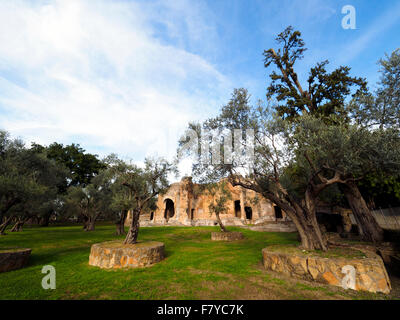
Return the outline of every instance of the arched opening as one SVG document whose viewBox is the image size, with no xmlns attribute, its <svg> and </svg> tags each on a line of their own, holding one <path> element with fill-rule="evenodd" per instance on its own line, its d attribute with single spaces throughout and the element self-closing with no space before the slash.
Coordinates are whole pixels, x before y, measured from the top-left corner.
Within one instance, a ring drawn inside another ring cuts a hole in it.
<svg viewBox="0 0 400 320">
<path fill-rule="evenodd" d="M 283 217 L 281 208 L 277 206 L 274 206 L 274 211 L 276 220 L 277 219 L 282 219 Z"/>
<path fill-rule="evenodd" d="M 165 202 L 165 207 L 164 216 L 167 221 L 172 217 L 173 217 L 175 212 L 174 207 L 174 203 L 171 199 L 167 199 L 163 202 Z"/>
<path fill-rule="evenodd" d="M 151 212 L 150 216 L 150 220 L 151 222 L 154 218 L 154 212 Z"/>
<path fill-rule="evenodd" d="M 343 227 L 343 223 L 342 216 L 339 214 L 332 214 L 321 212 L 316 212 L 316 214 L 317 222 L 321 225 L 319 226 L 324 226 L 324 229 L 328 232 L 342 233 L 344 228 Z"/>
<path fill-rule="evenodd" d="M 191 214 L 190 219 L 193 220 L 194 219 L 194 215 L 195 209 L 191 209 Z"/>
<path fill-rule="evenodd" d="M 246 217 L 247 220 L 251 220 L 252 218 L 252 208 L 250 207 L 245 207 L 245 211 Z"/>
<path fill-rule="evenodd" d="M 240 218 L 241 214 L 241 209 L 240 200 L 236 200 L 235 202 L 234 200 L 234 206 L 235 216 Z"/>
</svg>

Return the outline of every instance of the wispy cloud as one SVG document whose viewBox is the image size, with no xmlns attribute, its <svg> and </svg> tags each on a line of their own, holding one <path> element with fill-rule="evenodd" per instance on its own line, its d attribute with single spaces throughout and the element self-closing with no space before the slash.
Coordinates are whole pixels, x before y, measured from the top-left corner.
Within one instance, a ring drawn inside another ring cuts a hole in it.
<svg viewBox="0 0 400 320">
<path fill-rule="evenodd" d="M 0 127 L 26 140 L 46 144 L 56 141 L 64 143 L 78 142 L 89 151 L 104 155 L 114 151 L 126 159 L 141 161 L 147 155 L 160 155 L 171 157 L 175 152 L 178 138 L 189 121 L 201 120 L 216 114 L 220 106 L 227 102 L 233 87 L 247 86 L 255 100 L 264 97 L 270 70 L 263 67 L 262 50 L 276 46 L 275 36 L 290 24 L 301 31 L 309 49 L 304 58 L 296 67 L 302 82 L 306 81 L 309 69 L 318 61 L 329 59 L 334 67 L 338 64 L 349 64 L 357 75 L 376 74 L 376 65 L 371 65 L 387 50 L 391 50 L 397 33 L 393 30 L 400 17 L 400 3 L 394 1 L 387 12 L 381 12 L 386 6 L 368 5 L 359 1 L 359 5 L 368 16 L 380 15 L 363 29 L 347 31 L 341 29 L 341 8 L 345 1 L 323 0 L 220 1 L 162 0 L 35 0 L 0 1 Z M 362 53 L 368 54 L 368 59 L 357 59 Z M 378 48 L 373 46 L 375 39 L 380 39 Z"/>
<path fill-rule="evenodd" d="M 60 0 L 35 2 L 25 1 L 2 1 L 0 7 L 0 126 L 28 140 L 46 144 L 55 141 L 68 143 L 73 141 L 80 142 L 87 148 L 100 153 L 116 152 L 127 158 L 142 159 L 145 155 L 154 154 L 170 156 L 175 152 L 177 138 L 190 120 L 201 118 L 221 104 L 230 91 L 230 82 L 217 68 L 193 50 L 194 43 L 206 33 L 212 34 L 212 28 L 199 17 L 196 21 L 180 20 L 185 9 L 190 16 L 190 7 L 185 0 L 175 4 L 153 2 L 150 9 L 145 3 L 125 2 Z M 176 46 L 164 40 L 166 36 L 177 39 Z M 159 16 L 150 14 L 157 5 L 161 7 Z M 177 29 L 185 25 L 189 27 L 187 33 L 179 33 Z M 165 26 L 167 35 L 159 34 L 160 24 Z M 171 20 L 170 15 L 177 15 Z"/>
</svg>

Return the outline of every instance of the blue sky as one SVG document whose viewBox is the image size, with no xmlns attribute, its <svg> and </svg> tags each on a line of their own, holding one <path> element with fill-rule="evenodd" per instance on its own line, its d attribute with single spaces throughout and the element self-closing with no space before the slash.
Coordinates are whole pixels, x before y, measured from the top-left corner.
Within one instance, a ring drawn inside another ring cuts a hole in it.
<svg viewBox="0 0 400 320">
<path fill-rule="evenodd" d="M 377 60 L 400 46 L 400 1 L 361 1 L 305 0 L 193 1 L 178 0 L 170 1 L 108 1 L 102 0 L 18 1 L 0 0 L 0 128 L 6 129 L 15 137 L 44 144 L 56 141 L 66 144 L 79 143 L 88 151 L 103 156 L 114 151 L 124 158 L 139 162 L 149 155 L 173 157 L 178 137 L 183 131 L 188 121 L 204 119 L 217 113 L 219 108 L 229 99 L 233 88 L 248 87 L 254 101 L 265 96 L 269 71 L 263 67 L 263 50 L 275 47 L 275 36 L 289 25 L 301 31 L 309 51 L 296 67 L 301 79 L 306 79 L 309 68 L 319 61 L 329 59 L 331 69 L 340 65 L 350 65 L 353 75 L 366 77 L 373 89 L 378 79 Z M 356 10 L 356 30 L 344 30 L 341 25 L 342 16 L 341 10 L 344 5 L 353 5 Z"/>
</svg>

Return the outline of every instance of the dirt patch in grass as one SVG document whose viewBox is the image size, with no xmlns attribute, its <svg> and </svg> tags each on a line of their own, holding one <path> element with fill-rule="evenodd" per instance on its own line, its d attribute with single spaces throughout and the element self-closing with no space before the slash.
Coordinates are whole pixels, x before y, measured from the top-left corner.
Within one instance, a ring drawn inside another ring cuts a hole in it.
<svg viewBox="0 0 400 320">
<path fill-rule="evenodd" d="M 167 285 L 162 285 L 157 288 L 157 294 L 162 296 L 163 298 L 161 299 L 171 300 L 175 300 L 182 299 L 182 295 L 183 297 L 189 294 L 183 285 L 179 283 L 170 283 Z"/>
</svg>

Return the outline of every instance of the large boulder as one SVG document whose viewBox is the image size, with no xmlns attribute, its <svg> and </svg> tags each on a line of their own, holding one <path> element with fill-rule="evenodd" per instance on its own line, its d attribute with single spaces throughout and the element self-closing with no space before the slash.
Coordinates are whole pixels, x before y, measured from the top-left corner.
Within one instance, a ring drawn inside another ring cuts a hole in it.
<svg viewBox="0 0 400 320">
<path fill-rule="evenodd" d="M 119 241 L 112 241 L 92 245 L 89 260 L 89 265 L 95 266 L 108 269 L 131 268 L 142 267 L 149 266 L 161 261 L 165 258 L 165 248 L 164 243 L 152 241 L 153 242 L 139 242 L 135 244 L 124 244 Z"/>
<path fill-rule="evenodd" d="M 382 260 L 378 255 L 369 251 L 362 252 L 354 250 L 354 255 L 346 256 L 334 255 L 327 257 L 322 254 L 314 254 L 310 252 L 304 252 L 299 249 L 284 250 L 280 249 L 264 248 L 262 251 L 264 267 L 269 270 L 282 273 L 292 277 L 342 287 L 346 289 L 360 290 L 374 292 L 390 293 L 391 287 L 389 278 Z"/>
</svg>

